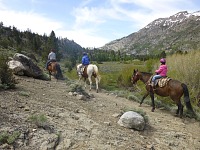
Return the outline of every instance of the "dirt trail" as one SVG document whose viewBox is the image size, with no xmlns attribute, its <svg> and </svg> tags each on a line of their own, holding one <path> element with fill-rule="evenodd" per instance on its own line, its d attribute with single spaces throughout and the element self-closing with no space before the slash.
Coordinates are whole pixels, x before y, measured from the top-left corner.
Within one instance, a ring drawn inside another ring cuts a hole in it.
<svg viewBox="0 0 200 150">
<path fill-rule="evenodd" d="M 147 149 L 164 150 L 200 150 L 200 123 L 192 119 L 182 119 L 172 115 L 174 114 L 160 109 L 156 109 L 155 112 L 151 112 L 151 107 L 145 104 L 140 108 L 138 103 L 119 97 L 118 97 L 113 94 L 109 94 L 102 90 L 97 94 L 94 89 L 91 92 L 87 91 L 89 93 L 94 95 L 94 97 L 86 100 L 80 100 L 75 96 L 69 95 L 69 87 L 67 86 L 65 81 L 45 81 L 24 77 L 18 77 L 19 83 L 16 90 L 6 91 L 0 91 L 0 113 L 2 114 L 0 118 L 0 131 L 7 130 L 11 131 L 16 130 L 23 131 L 26 136 L 16 142 L 15 148 L 20 150 L 23 149 L 31 150 L 40 149 L 48 149 L 65 150 L 69 149 L 78 150 L 143 150 Z M 128 108 L 142 109 L 147 113 L 149 120 L 149 125 L 141 132 L 124 128 L 118 125 L 117 122 L 120 118 L 113 115 L 118 114 Z M 49 119 L 46 128 L 38 128 L 26 119 L 35 114 L 44 114 Z M 12 149 L 13 147 L 6 144 L 1 144 L 0 149 Z"/>
</svg>

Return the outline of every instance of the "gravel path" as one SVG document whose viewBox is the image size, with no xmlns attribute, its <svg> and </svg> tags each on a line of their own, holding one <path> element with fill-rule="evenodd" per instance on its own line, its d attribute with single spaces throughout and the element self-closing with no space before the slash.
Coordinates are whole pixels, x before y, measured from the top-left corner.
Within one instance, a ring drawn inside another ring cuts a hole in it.
<svg viewBox="0 0 200 150">
<path fill-rule="evenodd" d="M 19 84 L 17 84 L 17 89 L 6 91 L 0 91 L 0 127 L 1 127 L 0 131 L 9 131 L 10 134 L 14 131 L 20 131 L 21 133 L 20 138 L 15 142 L 14 147 L 5 143 L 0 145 L 0 149 L 20 149 L 34 150 L 39 149 L 43 150 L 47 149 L 66 150 L 139 150 L 153 149 L 158 150 L 200 150 L 200 123 L 192 119 L 185 118 L 181 119 L 174 116 L 173 113 L 160 109 L 156 109 L 155 112 L 151 112 L 151 106 L 145 105 L 145 104 L 140 108 L 138 103 L 117 96 L 113 94 L 109 94 L 102 90 L 97 94 L 94 89 L 91 92 L 87 91 L 90 95 L 94 95 L 94 98 L 83 100 L 78 99 L 77 96 L 73 96 L 69 95 L 69 86 L 63 81 L 46 81 L 38 80 L 26 77 L 18 77 Z M 116 114 L 121 114 L 123 111 L 131 108 L 140 109 L 147 113 L 149 119 L 149 123 L 143 132 L 124 128 L 116 124 L 120 117 Z M 39 126 L 29 121 L 29 118 L 35 115 L 43 115 L 47 117 L 47 121 L 44 125 Z"/>
</svg>

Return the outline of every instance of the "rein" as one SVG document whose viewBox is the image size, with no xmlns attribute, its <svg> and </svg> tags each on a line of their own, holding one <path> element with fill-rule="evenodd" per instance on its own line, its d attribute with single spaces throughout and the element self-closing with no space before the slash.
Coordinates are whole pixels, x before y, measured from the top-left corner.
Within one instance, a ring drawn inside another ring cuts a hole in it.
<svg viewBox="0 0 200 150">
<path fill-rule="evenodd" d="M 153 76 L 152 74 L 146 82 L 144 79 L 148 74 L 151 75 L 149 73 L 141 72 L 142 76 L 142 78 L 140 80 L 146 85 L 150 84 L 153 77 Z M 138 75 L 138 73 L 135 74 Z"/>
</svg>

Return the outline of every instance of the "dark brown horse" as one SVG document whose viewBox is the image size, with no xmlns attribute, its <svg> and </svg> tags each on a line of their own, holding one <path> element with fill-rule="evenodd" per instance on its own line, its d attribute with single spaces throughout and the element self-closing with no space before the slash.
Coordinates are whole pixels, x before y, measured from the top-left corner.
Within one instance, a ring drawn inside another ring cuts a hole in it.
<svg viewBox="0 0 200 150">
<path fill-rule="evenodd" d="M 138 80 L 141 80 L 146 86 L 147 93 L 144 95 L 140 103 L 140 105 L 142 104 L 145 98 L 149 95 L 150 95 L 152 102 L 152 113 L 155 109 L 154 96 L 154 94 L 156 94 L 160 96 L 165 97 L 169 96 L 176 104 L 178 107 L 176 114 L 181 116 L 179 117 L 182 117 L 183 113 L 183 106 L 181 102 L 181 98 L 183 94 L 186 106 L 189 111 L 194 114 L 194 112 L 191 104 L 190 101 L 188 89 L 186 85 L 177 80 L 172 80 L 174 79 L 169 80 L 167 84 L 163 87 L 162 88 L 157 85 L 156 84 L 155 91 L 150 84 L 150 78 L 151 78 L 153 74 L 144 72 L 139 72 L 138 70 L 134 70 L 132 77 L 132 82 L 133 84 L 137 83 Z"/>
<path fill-rule="evenodd" d="M 53 75 L 57 80 L 63 78 L 62 72 L 60 68 L 60 65 L 56 62 L 50 62 L 50 64 L 49 64 L 47 69 L 49 72 L 49 77 L 51 81 L 51 75 Z"/>
</svg>

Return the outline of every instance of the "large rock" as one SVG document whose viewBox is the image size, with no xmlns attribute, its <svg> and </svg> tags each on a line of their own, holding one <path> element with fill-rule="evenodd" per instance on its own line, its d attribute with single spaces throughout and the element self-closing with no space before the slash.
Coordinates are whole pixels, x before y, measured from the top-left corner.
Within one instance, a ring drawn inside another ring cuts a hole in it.
<svg viewBox="0 0 200 150">
<path fill-rule="evenodd" d="M 118 122 L 119 125 L 127 128 L 139 130 L 144 130 L 145 125 L 145 121 L 143 117 L 139 114 L 135 112 L 131 111 L 127 111 L 129 112 L 125 112 L 120 118 Z"/>
<path fill-rule="evenodd" d="M 16 53 L 13 57 L 13 59 L 12 60 L 8 62 L 9 68 L 13 70 L 13 73 L 17 75 L 23 75 L 31 77 L 38 78 L 41 76 L 42 76 L 42 70 L 35 64 L 34 64 L 30 58 L 22 54 L 18 53 Z"/>
</svg>

